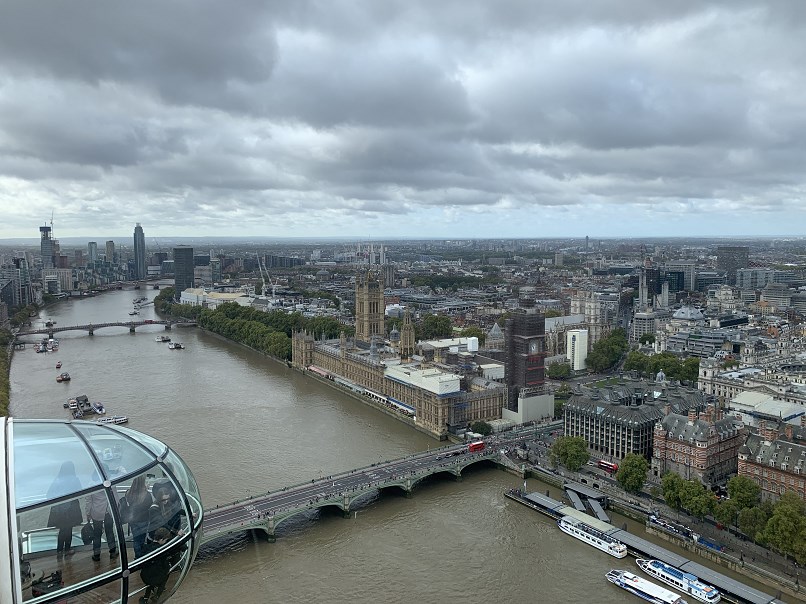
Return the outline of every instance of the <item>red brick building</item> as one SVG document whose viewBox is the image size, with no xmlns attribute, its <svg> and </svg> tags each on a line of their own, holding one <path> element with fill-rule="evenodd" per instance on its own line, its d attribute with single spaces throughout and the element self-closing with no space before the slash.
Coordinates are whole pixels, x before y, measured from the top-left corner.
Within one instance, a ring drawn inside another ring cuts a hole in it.
<svg viewBox="0 0 806 604">
<path fill-rule="evenodd" d="M 709 405 L 703 413 L 698 414 L 695 409 L 691 409 L 687 416 L 669 412 L 655 424 L 651 465 L 652 476 L 659 478 L 668 472 L 676 473 L 687 480 L 697 480 L 707 486 L 721 483 L 737 472 L 737 454 L 745 439 L 743 424 L 734 418 L 724 417 L 721 410 L 717 410 L 713 405 Z"/>
<path fill-rule="evenodd" d="M 791 424 L 775 424 L 768 422 L 761 422 L 757 430 L 748 437 L 744 445 L 740 448 L 738 456 L 738 474 L 752 479 L 760 486 L 762 499 L 775 501 L 784 493 L 788 491 L 794 492 L 806 502 L 806 417 L 801 416 L 801 426 L 795 426 Z"/>
</svg>

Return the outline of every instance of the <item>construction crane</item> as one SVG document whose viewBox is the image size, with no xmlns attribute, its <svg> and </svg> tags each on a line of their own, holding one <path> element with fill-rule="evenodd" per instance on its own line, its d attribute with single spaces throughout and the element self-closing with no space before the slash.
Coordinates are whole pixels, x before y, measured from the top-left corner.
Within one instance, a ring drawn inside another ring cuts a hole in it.
<svg viewBox="0 0 806 604">
<path fill-rule="evenodd" d="M 266 297 L 267 293 L 268 285 L 271 285 L 272 289 L 272 300 L 276 300 L 276 290 L 277 286 L 276 282 L 272 282 L 269 275 L 268 271 L 265 266 L 260 255 L 257 253 L 257 258 L 260 272 L 263 283 L 262 295 Z"/>
</svg>

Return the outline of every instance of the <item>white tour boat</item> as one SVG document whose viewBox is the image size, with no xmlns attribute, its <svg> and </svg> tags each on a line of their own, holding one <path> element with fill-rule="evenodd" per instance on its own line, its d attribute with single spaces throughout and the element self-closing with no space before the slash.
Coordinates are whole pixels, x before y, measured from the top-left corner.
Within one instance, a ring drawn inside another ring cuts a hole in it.
<svg viewBox="0 0 806 604">
<path fill-rule="evenodd" d="M 606 574 L 606 578 L 612 583 L 619 587 L 628 591 L 653 604 L 687 604 L 685 600 L 677 594 L 667 589 L 625 570 L 619 570 L 613 569 Z"/>
<path fill-rule="evenodd" d="M 658 560 L 637 559 L 636 562 L 642 571 L 682 592 L 691 596 L 698 601 L 714 604 L 721 600 L 721 594 L 716 588 L 700 581 L 698 577 Z"/>
<path fill-rule="evenodd" d="M 564 516 L 557 523 L 559 528 L 564 532 L 617 558 L 623 558 L 627 556 L 627 549 L 624 544 L 576 518 L 571 516 Z"/>
</svg>

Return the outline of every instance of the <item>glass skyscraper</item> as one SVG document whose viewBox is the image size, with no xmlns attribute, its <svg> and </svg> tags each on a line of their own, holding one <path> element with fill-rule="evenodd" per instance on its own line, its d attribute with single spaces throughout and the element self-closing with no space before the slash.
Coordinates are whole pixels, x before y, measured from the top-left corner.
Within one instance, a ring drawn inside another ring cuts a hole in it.
<svg viewBox="0 0 806 604">
<path fill-rule="evenodd" d="M 137 223 L 135 227 L 133 236 L 134 238 L 134 278 L 139 280 L 147 278 L 146 260 L 145 241 L 144 232 L 140 223 Z"/>
<path fill-rule="evenodd" d="M 173 248 L 175 284 L 175 299 L 180 299 L 183 290 L 194 287 L 194 250 L 192 246 L 181 245 Z"/>
</svg>

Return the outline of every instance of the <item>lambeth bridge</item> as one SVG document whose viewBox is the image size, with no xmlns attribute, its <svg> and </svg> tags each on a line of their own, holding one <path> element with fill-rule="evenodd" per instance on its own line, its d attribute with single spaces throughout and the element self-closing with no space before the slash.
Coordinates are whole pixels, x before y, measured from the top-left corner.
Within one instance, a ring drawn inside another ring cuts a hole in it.
<svg viewBox="0 0 806 604">
<path fill-rule="evenodd" d="M 145 320 L 127 321 L 96 323 L 91 323 L 83 325 L 63 326 L 59 326 L 55 325 L 36 330 L 21 331 L 16 334 L 17 338 L 29 335 L 48 335 L 51 339 L 56 333 L 68 331 L 86 331 L 90 335 L 94 335 L 95 331 L 102 328 L 115 327 L 127 327 L 131 333 L 135 333 L 136 328 L 144 326 L 155 325 L 163 325 L 166 330 L 170 330 L 174 326 L 184 327 L 197 326 L 195 321 L 146 320 Z"/>
<path fill-rule="evenodd" d="M 262 530 L 273 542 L 279 525 L 294 516 L 325 508 L 336 508 L 347 518 L 370 496 L 385 490 L 398 490 L 410 497 L 416 485 L 427 477 L 440 474 L 461 481 L 462 470 L 472 465 L 482 463 L 497 465 L 521 475 L 522 467 L 507 456 L 520 442 L 534 438 L 537 433 L 550 431 L 558 427 L 557 423 L 509 432 L 486 438 L 484 450 L 470 452 L 467 445 L 452 445 L 313 480 L 263 495 L 251 497 L 204 511 L 202 544 L 245 530 Z"/>
</svg>

